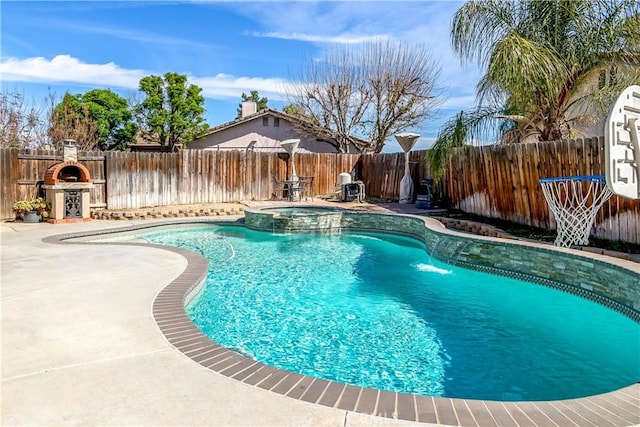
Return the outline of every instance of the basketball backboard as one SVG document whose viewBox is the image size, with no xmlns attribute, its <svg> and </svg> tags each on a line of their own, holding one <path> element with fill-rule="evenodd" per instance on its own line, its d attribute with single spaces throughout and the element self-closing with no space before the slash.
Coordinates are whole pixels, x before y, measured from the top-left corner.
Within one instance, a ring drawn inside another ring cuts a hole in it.
<svg viewBox="0 0 640 427">
<path fill-rule="evenodd" d="M 620 196 L 635 199 L 640 199 L 640 144 L 639 140 L 640 112 L 640 85 L 632 85 L 624 90 L 613 105 L 611 109 L 605 125 L 605 146 L 606 180 L 607 185 L 612 192 Z"/>
</svg>

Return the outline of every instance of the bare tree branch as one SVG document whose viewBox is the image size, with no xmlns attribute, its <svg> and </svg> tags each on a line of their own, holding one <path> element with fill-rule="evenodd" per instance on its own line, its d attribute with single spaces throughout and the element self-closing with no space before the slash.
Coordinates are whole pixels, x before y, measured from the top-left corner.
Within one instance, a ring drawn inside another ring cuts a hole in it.
<svg viewBox="0 0 640 427">
<path fill-rule="evenodd" d="M 380 42 L 353 47 L 342 47 L 326 53 L 323 60 L 308 60 L 287 89 L 290 102 L 302 111 L 306 121 L 300 121 L 298 129 L 313 136 L 317 135 L 318 127 L 331 134 L 337 151 L 348 152 L 350 146 L 355 145 L 359 151 L 380 152 L 388 138 L 395 133 L 420 125 L 430 118 L 431 111 L 438 105 L 437 80 L 439 76 L 439 68 L 424 48 L 386 42 Z M 371 141 L 366 145 L 362 145 L 360 137 Z"/>
<path fill-rule="evenodd" d="M 33 102 L 30 103 L 26 101 L 23 93 L 4 91 L 0 93 L 0 147 L 7 148 L 36 148 L 43 145 L 47 142 L 47 136 L 46 131 L 47 125 L 44 112 L 45 108 L 43 105 L 37 105 Z"/>
</svg>

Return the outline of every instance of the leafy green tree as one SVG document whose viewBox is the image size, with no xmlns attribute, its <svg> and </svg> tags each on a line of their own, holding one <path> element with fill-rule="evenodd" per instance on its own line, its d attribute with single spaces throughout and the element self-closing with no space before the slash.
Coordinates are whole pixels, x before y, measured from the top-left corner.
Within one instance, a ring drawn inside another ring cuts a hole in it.
<svg viewBox="0 0 640 427">
<path fill-rule="evenodd" d="M 204 98 L 201 94 L 202 89 L 194 84 L 187 85 L 187 76 L 170 72 L 161 77 L 154 75 L 144 77 L 140 80 L 139 89 L 147 96 L 136 108 L 138 120 L 141 126 L 142 135 L 148 140 L 159 143 L 165 151 L 174 152 L 181 144 L 186 145 L 208 129 L 203 117 L 204 109 Z"/>
<path fill-rule="evenodd" d="M 284 106 L 282 111 L 286 114 L 302 118 L 305 118 L 305 110 L 303 106 L 295 104 L 288 104 Z"/>
<path fill-rule="evenodd" d="M 55 98 L 50 98 L 51 104 L 51 110 L 49 116 L 49 121 L 50 125 L 47 132 L 50 140 L 55 144 L 60 145 L 66 139 L 70 139 L 75 140 L 80 150 L 87 151 L 98 148 L 98 134 L 97 130 L 98 126 L 96 120 L 90 116 L 89 108 L 87 104 L 82 105 L 80 101 L 73 95 L 66 93 L 63 97 L 62 101 L 56 104 Z"/>
<path fill-rule="evenodd" d="M 97 124 L 98 142 L 99 148 L 106 150 L 115 149 L 122 150 L 126 149 L 127 143 L 135 142 L 138 127 L 134 120 L 133 114 L 130 106 L 127 100 L 107 89 L 97 89 L 87 92 L 81 96 L 81 102 L 88 105 L 89 115 L 95 119 Z"/>
<path fill-rule="evenodd" d="M 452 21 L 451 36 L 453 48 L 464 63 L 476 61 L 485 71 L 477 87 L 478 106 L 452 119 L 443 126 L 436 141 L 434 154 L 430 156 L 432 170 L 442 167 L 443 153 L 455 139 L 450 136 L 461 122 L 466 128 L 464 142 L 485 141 L 498 131 L 502 143 L 516 142 L 528 138 L 547 141 L 576 136 L 576 124 L 594 119 L 594 112 L 601 111 L 622 87 L 638 80 L 638 68 L 640 64 L 640 3 L 635 0 L 474 0 L 466 2 L 456 13 Z M 616 76 L 603 85 L 592 84 L 603 71 Z"/>
<path fill-rule="evenodd" d="M 242 118 L 242 103 L 246 101 L 252 101 L 256 103 L 256 107 L 257 111 L 259 111 L 267 108 L 268 99 L 265 97 L 260 97 L 257 90 L 252 90 L 249 95 L 243 92 L 241 96 L 242 100 L 237 109 L 237 119 Z"/>
<path fill-rule="evenodd" d="M 127 101 L 109 89 L 95 89 L 82 94 L 71 95 L 67 93 L 62 100 L 53 110 L 49 134 L 53 140 L 58 142 L 68 138 L 76 139 L 82 148 L 89 149 L 97 148 L 103 150 L 119 149 L 124 151 L 127 143 L 134 141 L 138 128 L 134 121 L 131 109 Z"/>
</svg>

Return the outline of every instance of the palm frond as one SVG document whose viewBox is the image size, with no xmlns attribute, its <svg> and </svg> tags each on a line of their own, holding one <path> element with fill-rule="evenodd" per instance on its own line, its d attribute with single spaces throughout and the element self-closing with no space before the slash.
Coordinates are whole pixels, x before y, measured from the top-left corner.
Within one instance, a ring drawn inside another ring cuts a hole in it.
<svg viewBox="0 0 640 427">
<path fill-rule="evenodd" d="M 476 61 L 482 66 L 486 64 L 490 56 L 493 45 L 503 37 L 512 28 L 517 25 L 512 11 L 518 8 L 519 2 L 512 0 L 502 1 L 498 0 L 472 1 L 464 4 L 456 13 L 452 21 L 451 33 L 452 47 L 464 64 Z"/>
<path fill-rule="evenodd" d="M 462 111 L 443 125 L 433 146 L 426 154 L 426 159 L 430 166 L 430 171 L 433 178 L 437 181 L 441 178 L 451 153 L 454 148 L 461 147 L 468 145 L 484 145 L 490 140 L 482 137 L 495 138 L 496 120 L 496 111 L 492 109 L 482 108 L 478 108 L 467 112 Z"/>
<path fill-rule="evenodd" d="M 537 91 L 543 93 L 549 98 L 556 98 L 559 91 L 570 72 L 553 51 L 526 38 L 514 31 L 495 45 L 488 66 L 487 71 L 483 78 L 485 87 L 480 89 L 485 89 L 492 86 L 518 100 L 517 104 L 521 105 L 525 108 L 532 103 Z M 485 92 L 478 92 L 481 100 L 486 96 Z"/>
<path fill-rule="evenodd" d="M 470 0 L 461 7 L 455 15 L 452 24 L 451 37 L 453 47 L 464 63 L 475 60 L 486 70 L 477 87 L 479 111 L 485 108 L 504 112 L 503 121 L 495 128 L 503 132 L 502 141 L 517 141 L 524 135 L 537 135 L 543 140 L 559 138 L 574 132 L 568 124 L 588 110 L 600 108 L 610 100 L 614 89 L 627 77 L 638 80 L 640 65 L 640 2 L 636 0 Z M 608 82 L 606 90 L 594 89 L 593 73 L 605 68 L 614 66 L 622 69 L 618 81 Z"/>
</svg>

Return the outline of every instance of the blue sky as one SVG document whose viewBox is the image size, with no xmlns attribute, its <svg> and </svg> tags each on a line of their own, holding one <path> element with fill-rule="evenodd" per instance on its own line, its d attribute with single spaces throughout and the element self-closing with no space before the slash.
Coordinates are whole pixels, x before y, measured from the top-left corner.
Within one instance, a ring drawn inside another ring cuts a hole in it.
<svg viewBox="0 0 640 427">
<path fill-rule="evenodd" d="M 67 92 L 75 94 L 98 88 L 108 88 L 129 99 L 136 93 L 140 78 L 152 74 L 161 75 L 167 72 L 186 74 L 191 82 L 203 88 L 207 122 L 212 126 L 233 120 L 242 93 L 257 90 L 269 99 L 268 106 L 279 110 L 288 103 L 282 91 L 286 82 L 309 58 L 318 57 L 333 46 L 377 39 L 386 39 L 425 46 L 441 68 L 440 84 L 444 100 L 436 119 L 412 130 L 422 135 L 416 149 L 425 148 L 432 143 L 442 122 L 460 110 L 472 107 L 475 102 L 475 87 L 480 73 L 474 65 L 463 67 L 450 49 L 449 28 L 453 14 L 464 3 L 459 1 L 278 1 L 274 2 L 222 1 L 117 1 L 47 2 L 3 0 L 0 6 L 0 76 L 3 91 L 19 91 L 35 103 L 42 103 L 49 92 L 60 98 Z M 389 140 L 384 151 L 402 151 L 394 140 Z"/>
</svg>

